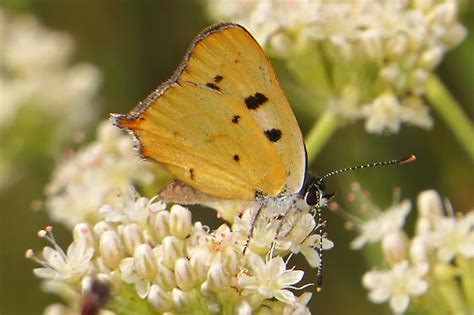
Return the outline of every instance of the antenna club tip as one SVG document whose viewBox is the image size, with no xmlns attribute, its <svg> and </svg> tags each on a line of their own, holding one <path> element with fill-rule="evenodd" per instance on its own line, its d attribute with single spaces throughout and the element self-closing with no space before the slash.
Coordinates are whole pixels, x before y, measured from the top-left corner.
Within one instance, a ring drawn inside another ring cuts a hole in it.
<svg viewBox="0 0 474 315">
<path fill-rule="evenodd" d="M 402 159 L 401 159 L 399 164 L 404 164 L 416 161 L 416 157 L 413 153 L 412 155 L 406 157 Z"/>
<path fill-rule="evenodd" d="M 322 287 L 318 286 L 316 288 L 316 292 L 319 293 L 322 291 Z"/>
</svg>

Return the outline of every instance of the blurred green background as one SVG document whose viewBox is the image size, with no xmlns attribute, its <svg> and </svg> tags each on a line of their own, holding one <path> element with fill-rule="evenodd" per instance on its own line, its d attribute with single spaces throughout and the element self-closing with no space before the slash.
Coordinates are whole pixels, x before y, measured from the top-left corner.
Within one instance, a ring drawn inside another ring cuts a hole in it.
<svg viewBox="0 0 474 315">
<path fill-rule="evenodd" d="M 96 123 L 106 118 L 110 112 L 125 112 L 172 74 L 194 36 L 211 23 L 207 18 L 202 3 L 195 1 L 135 1 L 103 0 L 99 1 L 25 0 L 0 0 L 0 6 L 15 14 L 28 13 L 37 17 L 46 27 L 70 33 L 78 43 L 75 59 L 95 64 L 102 72 L 101 108 L 97 110 Z M 390 204 L 394 185 L 401 187 L 403 197 L 415 201 L 418 192 L 432 187 L 450 199 L 456 211 L 465 211 L 473 208 L 474 178 L 473 163 L 458 144 L 443 122 L 434 114 L 435 126 L 429 131 L 404 125 L 400 133 L 389 136 L 374 136 L 365 132 L 362 122 L 340 128 L 323 149 L 311 169 L 320 174 L 339 168 L 370 161 L 389 159 L 415 153 L 419 159 L 416 163 L 398 168 L 384 168 L 349 174 L 331 179 L 327 183 L 328 188 L 338 192 L 338 201 L 344 205 L 344 195 L 350 191 L 350 184 L 354 181 L 360 182 L 378 204 L 384 207 Z M 36 237 L 36 232 L 51 222 L 44 211 L 32 211 L 31 201 L 43 198 L 44 186 L 48 181 L 55 164 L 62 157 L 58 156 L 39 158 L 26 165 L 26 174 L 0 193 L 1 215 L 0 228 L 0 315 L 40 314 L 46 305 L 56 298 L 40 291 L 39 280 L 32 275 L 33 263 L 23 257 L 27 248 L 41 249 L 45 244 Z M 383 314 L 387 307 L 372 304 L 368 301 L 360 279 L 366 269 L 362 255 L 349 249 L 348 245 L 355 235 L 343 228 L 343 220 L 333 213 L 326 213 L 329 237 L 337 244 L 325 257 L 325 284 L 323 292 L 313 297 L 311 308 L 314 314 Z M 470 2 L 464 2 L 461 19 L 470 32 L 468 37 L 459 47 L 448 53 L 437 72 L 470 118 L 474 119 L 474 26 L 474 5 Z M 69 232 L 56 225 L 56 236 L 60 244 L 66 247 L 70 239 Z M 208 210 L 197 212 L 194 219 L 214 220 L 215 212 Z M 297 112 L 303 131 L 307 131 L 311 125 Z M 92 123 L 85 131 L 89 139 L 94 136 L 96 124 Z M 306 275 L 309 282 L 314 276 L 314 270 Z M 301 259 L 298 266 L 307 266 Z"/>
</svg>

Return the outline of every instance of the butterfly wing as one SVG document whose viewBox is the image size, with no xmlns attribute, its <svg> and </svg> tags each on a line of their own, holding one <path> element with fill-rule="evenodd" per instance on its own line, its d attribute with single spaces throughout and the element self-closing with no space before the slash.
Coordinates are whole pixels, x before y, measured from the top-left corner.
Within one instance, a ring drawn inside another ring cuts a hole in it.
<svg viewBox="0 0 474 315">
<path fill-rule="evenodd" d="M 182 64 L 171 80 L 162 85 L 131 113 L 127 115 L 113 115 L 113 123 L 127 129 L 135 135 L 142 157 L 151 158 L 164 165 L 175 177 L 202 192 L 222 199 L 253 200 L 257 193 L 274 196 L 286 189 L 295 192 L 302 181 L 304 170 L 304 150 L 301 136 L 297 123 L 267 59 L 258 45 L 248 32 L 240 26 L 232 24 L 221 24 L 203 32 L 193 43 Z"/>
<path fill-rule="evenodd" d="M 206 85 L 219 91 L 223 94 L 230 96 L 247 108 L 269 140 L 273 142 L 287 170 L 286 191 L 290 193 L 298 192 L 303 184 L 306 167 L 306 157 L 302 135 L 297 122 L 286 97 L 277 79 L 271 64 L 259 45 L 249 32 L 240 25 L 232 24 L 220 24 L 210 28 L 198 37 L 198 43 L 188 56 L 189 61 L 179 77 L 178 82 L 193 82 L 199 84 Z"/>
</svg>

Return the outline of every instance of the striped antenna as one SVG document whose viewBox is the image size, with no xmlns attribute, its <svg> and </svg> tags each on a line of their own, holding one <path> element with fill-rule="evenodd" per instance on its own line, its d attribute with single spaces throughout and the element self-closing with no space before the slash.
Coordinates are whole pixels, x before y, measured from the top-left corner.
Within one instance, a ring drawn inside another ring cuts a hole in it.
<svg viewBox="0 0 474 315">
<path fill-rule="evenodd" d="M 416 160 L 416 156 L 412 154 L 412 155 L 399 159 L 378 162 L 367 164 L 351 167 L 341 169 L 330 172 L 322 177 L 318 180 L 322 181 L 329 177 L 342 173 L 349 171 L 361 169 L 366 168 L 378 167 L 380 166 L 399 165 L 404 164 L 412 162 Z"/>
</svg>

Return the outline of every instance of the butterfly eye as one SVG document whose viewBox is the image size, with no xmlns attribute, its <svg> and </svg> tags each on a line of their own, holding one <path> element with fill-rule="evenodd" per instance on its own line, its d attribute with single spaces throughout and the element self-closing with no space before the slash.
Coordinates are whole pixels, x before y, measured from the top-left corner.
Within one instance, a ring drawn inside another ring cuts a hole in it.
<svg viewBox="0 0 474 315">
<path fill-rule="evenodd" d="M 317 187 L 314 185 L 310 185 L 305 195 L 305 201 L 309 206 L 313 206 L 317 204 L 318 204 L 320 197 L 319 191 Z"/>
</svg>

